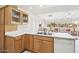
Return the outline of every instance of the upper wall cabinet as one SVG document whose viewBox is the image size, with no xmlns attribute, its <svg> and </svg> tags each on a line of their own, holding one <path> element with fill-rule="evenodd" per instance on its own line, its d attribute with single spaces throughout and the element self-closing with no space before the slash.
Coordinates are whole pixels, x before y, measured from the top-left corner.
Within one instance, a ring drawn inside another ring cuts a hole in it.
<svg viewBox="0 0 79 59">
<path fill-rule="evenodd" d="M 4 23 L 4 8 L 0 8 L 0 25 L 3 25 Z"/>
<path fill-rule="evenodd" d="M 20 11 L 18 10 L 12 9 L 12 16 L 11 14 L 12 18 L 11 23 L 15 23 L 14 24 L 16 23 L 19 24 L 20 22 Z"/>
<path fill-rule="evenodd" d="M 21 24 L 27 24 L 28 20 L 28 16 L 26 12 L 22 11 L 21 12 Z"/>
<path fill-rule="evenodd" d="M 6 6 L 5 9 L 5 24 L 20 24 L 27 23 L 27 18 L 28 20 L 27 15 L 27 14 L 23 12 L 22 14 L 22 11 L 17 8 L 19 7 L 13 6 Z"/>
<path fill-rule="evenodd" d="M 23 24 L 27 24 L 28 20 L 28 15 L 26 14 L 24 14 L 22 15 L 23 19 Z"/>
<path fill-rule="evenodd" d="M 5 9 L 5 24 L 19 24 L 20 22 L 20 11 L 18 9 L 11 6 L 6 6 Z"/>
</svg>

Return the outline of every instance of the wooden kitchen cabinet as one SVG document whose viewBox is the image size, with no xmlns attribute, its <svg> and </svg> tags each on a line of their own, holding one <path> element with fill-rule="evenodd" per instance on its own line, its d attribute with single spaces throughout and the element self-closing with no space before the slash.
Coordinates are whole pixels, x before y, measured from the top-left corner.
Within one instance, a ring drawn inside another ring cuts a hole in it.
<svg viewBox="0 0 79 59">
<path fill-rule="evenodd" d="M 4 39 L 5 32 L 4 28 L 5 30 L 4 22 L 4 8 L 0 8 L 0 51 L 3 51 L 4 49 L 4 43 L 5 37 Z"/>
<path fill-rule="evenodd" d="M 45 37 L 41 36 L 34 36 L 34 52 L 45 53 L 53 53 L 54 51 L 54 38 Z"/>
<path fill-rule="evenodd" d="M 0 8 L 0 26 L 1 24 L 4 25 L 4 8 Z"/>
<path fill-rule="evenodd" d="M 4 14 L 5 18 L 5 24 L 27 24 L 28 20 L 28 16 L 27 13 L 19 9 L 18 8 L 16 5 L 12 6 L 10 5 L 8 5 L 4 7 L 5 11 L 5 16 Z"/>
<path fill-rule="evenodd" d="M 21 50 L 22 48 L 21 52 L 22 51 L 25 49 L 24 44 L 25 40 L 24 42 L 25 38 L 25 35 L 23 35 L 21 36 L 22 42 L 22 43 L 21 47 L 22 45 Z"/>
<path fill-rule="evenodd" d="M 13 26 L 18 26 L 13 24 L 20 24 L 21 19 L 24 23 L 26 23 L 28 18 L 27 19 L 27 14 L 24 12 L 21 17 L 21 10 L 19 9 L 18 8 L 16 5 L 10 6 L 12 5 L 8 5 L 6 6 L 2 6 L 4 7 L 0 8 L 0 51 L 4 51 L 5 45 L 5 29 L 6 25 L 14 25 L 11 27 L 14 28 Z M 23 47 L 22 47 L 23 49 L 25 48 Z M 17 28 L 15 28 L 15 29 L 16 29 Z M 22 42 L 23 42 L 23 41 L 22 40 Z M 22 45 L 23 45 L 23 44 L 22 43 Z"/>
<path fill-rule="evenodd" d="M 5 36 L 4 32 L 5 34 L 4 29 L 4 25 L 0 25 L 0 51 L 4 50 L 4 39 L 5 41 L 4 34 Z"/>
<path fill-rule="evenodd" d="M 28 16 L 26 12 L 22 11 L 21 14 L 21 20 L 22 24 L 27 24 L 28 22 Z"/>
<path fill-rule="evenodd" d="M 11 6 L 5 6 L 4 10 L 5 8 L 5 24 L 20 24 L 20 10 L 17 9 L 19 8 L 14 8 Z"/>
<path fill-rule="evenodd" d="M 5 50 L 8 52 L 14 52 L 15 51 L 14 48 L 15 48 L 14 45 L 14 40 L 15 38 L 10 37 L 6 36 L 5 39 Z"/>
<path fill-rule="evenodd" d="M 15 53 L 22 52 L 24 48 L 23 44 L 24 46 L 24 40 L 23 42 L 22 37 L 23 36 L 13 37 L 6 36 L 5 39 L 6 37 L 5 42 L 5 50 L 6 50 L 10 53 Z"/>
<path fill-rule="evenodd" d="M 54 38 L 46 37 L 41 36 L 29 35 L 31 34 L 26 34 L 25 37 L 26 38 L 25 41 L 25 47 L 26 49 L 31 51 L 34 52 L 47 53 L 55 52 L 54 51 Z"/>
<path fill-rule="evenodd" d="M 22 40 L 20 39 L 15 39 L 14 42 L 14 52 L 21 52 L 22 50 Z"/>
<path fill-rule="evenodd" d="M 30 39 L 29 46 L 30 44 L 29 49 L 31 51 L 33 51 L 34 43 L 34 37 L 33 39 L 34 36 L 33 35 L 29 35 L 29 41 Z"/>
<path fill-rule="evenodd" d="M 34 42 L 33 35 L 27 34 L 25 36 L 26 40 L 25 38 L 25 49 L 32 51 L 33 51 Z"/>
<path fill-rule="evenodd" d="M 38 39 L 34 39 L 34 51 L 37 52 L 42 52 L 42 41 Z"/>
<path fill-rule="evenodd" d="M 54 51 L 53 47 L 54 49 L 53 44 L 54 43 L 47 41 L 42 41 L 42 45 L 41 43 L 42 47 L 41 53 L 42 52 L 47 53 L 50 52 L 48 53 L 53 53 Z"/>
<path fill-rule="evenodd" d="M 25 49 L 29 49 L 29 45 L 30 47 L 29 43 L 30 41 L 29 40 L 29 36 L 30 35 L 26 34 L 25 35 L 24 45 Z"/>
</svg>

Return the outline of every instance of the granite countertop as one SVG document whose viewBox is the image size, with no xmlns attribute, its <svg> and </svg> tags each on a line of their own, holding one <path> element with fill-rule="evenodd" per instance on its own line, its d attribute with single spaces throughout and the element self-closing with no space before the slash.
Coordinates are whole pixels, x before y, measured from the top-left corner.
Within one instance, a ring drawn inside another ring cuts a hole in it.
<svg viewBox="0 0 79 59">
<path fill-rule="evenodd" d="M 70 39 L 74 39 L 76 38 L 71 35 L 67 33 L 54 32 L 52 32 L 52 35 L 47 35 L 34 33 L 25 32 L 19 31 L 13 31 L 11 32 L 6 32 L 5 35 L 8 36 L 15 37 L 25 34 L 37 35 L 42 36 L 50 37 L 59 38 Z"/>
</svg>

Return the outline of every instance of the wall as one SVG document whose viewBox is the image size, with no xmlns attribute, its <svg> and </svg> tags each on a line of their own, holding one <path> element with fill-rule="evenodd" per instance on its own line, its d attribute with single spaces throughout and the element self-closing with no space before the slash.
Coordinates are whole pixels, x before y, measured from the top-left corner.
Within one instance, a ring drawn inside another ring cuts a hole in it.
<svg viewBox="0 0 79 59">
<path fill-rule="evenodd" d="M 29 19 L 27 24 L 25 25 L 18 25 L 18 30 L 26 31 L 27 32 L 32 32 L 30 33 L 34 32 L 37 32 L 38 30 L 38 26 L 41 22 L 43 25 L 44 26 L 46 26 L 46 24 L 52 21 L 55 22 L 62 23 L 66 23 L 67 22 L 68 23 L 76 21 L 79 21 L 79 10 L 72 10 L 74 11 L 70 11 L 58 12 L 52 13 L 40 14 L 36 15 L 36 14 L 29 13 Z M 52 15 L 52 17 L 48 17 L 48 15 Z"/>
<path fill-rule="evenodd" d="M 16 31 L 17 29 L 17 25 L 13 25 L 11 24 L 9 25 L 5 25 L 5 32 Z"/>
<path fill-rule="evenodd" d="M 37 15 L 36 15 L 29 13 L 29 15 L 28 19 L 29 19 L 27 24 L 25 25 L 18 25 L 18 28 L 17 29 L 22 31 L 25 32 L 23 31 L 28 32 L 32 32 L 30 33 L 35 32 L 36 32 L 38 27 L 39 21 Z"/>
<path fill-rule="evenodd" d="M 74 11 L 70 11 L 58 12 L 52 13 L 40 14 L 39 17 L 42 17 L 40 18 L 48 22 L 48 19 L 50 23 L 50 21 L 57 22 L 61 22 L 59 23 L 65 22 L 69 22 L 70 23 L 72 21 L 78 21 L 79 19 L 79 10 L 72 10 Z M 48 17 L 48 15 L 53 15 L 50 17 Z"/>
</svg>

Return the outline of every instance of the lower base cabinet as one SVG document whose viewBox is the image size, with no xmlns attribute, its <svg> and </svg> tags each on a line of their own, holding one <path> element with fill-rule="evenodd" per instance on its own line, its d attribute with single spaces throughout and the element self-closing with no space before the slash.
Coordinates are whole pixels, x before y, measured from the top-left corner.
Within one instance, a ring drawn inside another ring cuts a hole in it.
<svg viewBox="0 0 79 59">
<path fill-rule="evenodd" d="M 5 50 L 9 53 L 18 53 L 24 51 L 25 49 L 31 51 L 31 52 L 42 53 L 68 53 L 66 52 L 71 53 L 73 52 L 74 54 L 75 50 L 74 48 L 75 46 L 75 40 L 68 39 L 70 40 L 59 38 L 61 39 L 57 38 L 49 37 L 37 35 L 25 34 L 26 35 L 22 35 L 15 37 L 6 36 L 5 39 L 6 37 L 5 42 Z"/>
<path fill-rule="evenodd" d="M 21 43 L 22 41 L 21 46 L 21 51 L 25 50 L 24 44 L 25 42 L 25 36 L 23 34 L 21 37 Z"/>
<path fill-rule="evenodd" d="M 21 39 L 16 39 L 18 40 L 14 40 L 14 52 L 21 52 L 22 50 L 22 44 L 21 46 L 22 42 Z"/>
<path fill-rule="evenodd" d="M 40 53 L 53 53 L 54 51 L 54 38 L 45 37 L 41 36 L 33 35 L 25 35 L 25 39 L 26 37 L 25 42 L 25 47 L 28 51 L 29 50 L 33 52 Z"/>
<path fill-rule="evenodd" d="M 24 44 L 25 48 L 26 49 L 32 51 L 33 51 L 34 41 L 33 35 L 27 34 L 25 36 L 25 46 Z"/>
<path fill-rule="evenodd" d="M 46 37 L 40 36 L 34 36 L 34 51 L 40 53 L 53 53 L 54 51 L 54 40 L 55 39 Z"/>
<path fill-rule="evenodd" d="M 8 53 L 14 53 L 23 52 L 21 51 L 25 48 L 23 47 L 24 45 L 24 41 L 22 40 L 22 36 L 14 37 L 10 37 L 6 36 L 5 45 L 5 51 L 6 49 Z"/>
<path fill-rule="evenodd" d="M 16 37 L 12 37 L 6 36 L 5 43 L 5 50 L 7 50 L 9 54 L 10 53 L 17 53 L 21 52 L 25 49 L 33 52 L 40 53 L 53 53 L 54 51 L 54 38 L 42 36 L 34 35 L 29 34 L 25 34 L 25 35 L 18 36 Z"/>
</svg>

